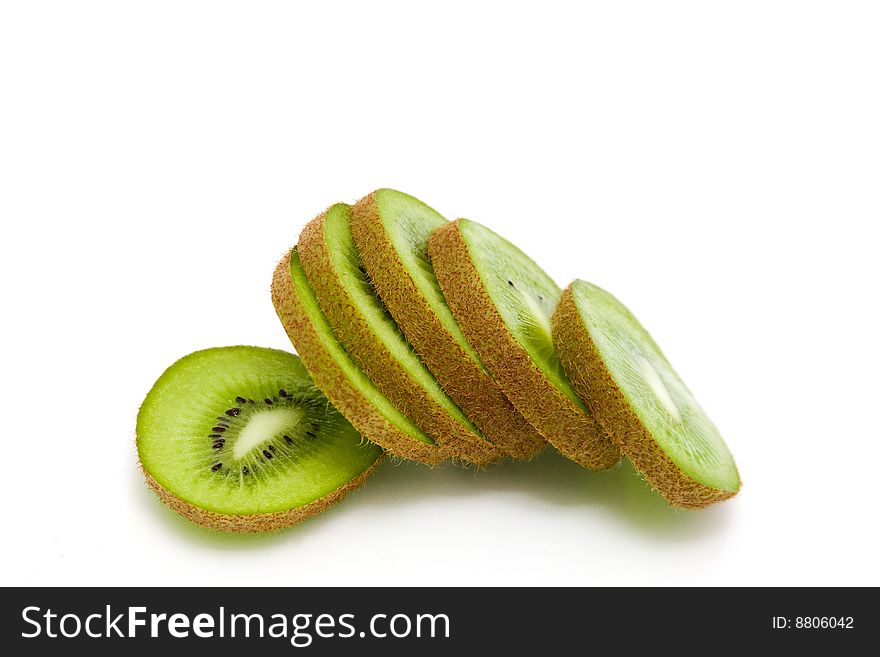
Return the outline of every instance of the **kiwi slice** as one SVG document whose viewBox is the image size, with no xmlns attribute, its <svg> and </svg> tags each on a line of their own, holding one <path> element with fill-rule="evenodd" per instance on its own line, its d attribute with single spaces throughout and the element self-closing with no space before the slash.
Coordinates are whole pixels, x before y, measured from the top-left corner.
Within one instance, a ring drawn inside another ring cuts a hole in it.
<svg viewBox="0 0 880 657">
<path fill-rule="evenodd" d="M 350 207 L 343 204 L 335 204 L 304 227 L 300 237 L 298 250 L 304 271 L 319 303 L 335 334 L 352 358 L 386 396 L 444 449 L 459 458 L 476 463 L 485 463 L 498 457 L 498 453 L 446 393 L 415 353 L 374 291 L 361 262 L 350 229 Z"/>
<path fill-rule="evenodd" d="M 738 492 L 741 482 L 732 455 L 718 431 L 646 330 L 622 303 L 604 289 L 577 279 L 564 292 L 553 318 L 553 333 L 556 350 L 575 390 L 590 406 L 595 416 L 648 481 L 674 506 L 697 508 L 731 497 Z"/>
<path fill-rule="evenodd" d="M 366 480 L 384 456 L 378 446 L 366 442 L 317 390 L 297 355 L 271 349 L 239 346 L 207 349 L 187 355 L 168 368 L 151 388 L 137 416 L 137 451 L 147 483 L 163 502 L 188 519 L 214 529 L 243 532 L 273 530 L 296 523 L 325 509 Z"/>
<path fill-rule="evenodd" d="M 394 455 L 428 464 L 437 464 L 450 456 L 386 398 L 351 358 L 336 338 L 330 325 L 320 308 L 303 270 L 296 246 L 281 260 L 274 273 L 272 288 L 272 298 L 277 313 L 287 333 L 317 385 L 342 414 L 347 418 L 362 435 L 380 445 Z"/>
<path fill-rule="evenodd" d="M 511 243 L 477 222 L 459 219 L 435 229 L 429 240 L 429 255 L 444 296 L 467 339 L 492 376 L 513 404 L 534 427 L 565 456 L 588 468 L 608 469 L 619 460 L 620 451 L 595 420 L 570 385 L 553 348 L 551 318 L 561 291 L 551 278 L 528 256 Z"/>
<path fill-rule="evenodd" d="M 531 458 L 545 446 L 546 442 L 513 406 L 486 371 L 466 339 L 444 299 L 428 258 L 428 240 L 433 230 L 449 223 L 444 217 L 414 197 L 395 190 L 379 189 L 360 201 L 351 209 L 351 232 L 362 262 L 376 292 L 413 348 L 446 392 L 492 443 L 510 457 L 525 459 Z"/>
</svg>

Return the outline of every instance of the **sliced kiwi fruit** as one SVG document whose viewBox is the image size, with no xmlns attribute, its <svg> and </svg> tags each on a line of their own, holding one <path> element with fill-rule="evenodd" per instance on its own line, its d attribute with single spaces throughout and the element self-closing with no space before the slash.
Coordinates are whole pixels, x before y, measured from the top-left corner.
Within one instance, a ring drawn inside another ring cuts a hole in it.
<svg viewBox="0 0 880 657">
<path fill-rule="evenodd" d="M 652 486 L 674 506 L 697 508 L 731 497 L 737 493 L 741 485 L 734 459 L 719 432 L 648 333 L 628 309 L 610 293 L 585 281 L 575 280 L 564 292 L 553 318 L 553 333 L 555 348 L 575 390 L 590 406 L 594 415 Z"/>
<path fill-rule="evenodd" d="M 412 196 L 390 189 L 379 189 L 361 200 L 351 208 L 351 233 L 363 264 L 376 292 L 412 347 L 450 397 L 495 446 L 511 457 L 523 459 L 532 458 L 547 443 L 513 406 L 487 372 L 466 339 L 443 297 L 428 257 L 428 239 L 434 230 L 449 223 L 439 213 Z"/>
<path fill-rule="evenodd" d="M 572 388 L 555 353 L 552 339 L 551 318 L 561 291 L 549 276 L 530 258 L 511 243 L 477 222 L 459 219 L 436 229 L 429 239 L 429 255 L 444 297 L 472 347 L 511 402 L 534 427 L 564 455 L 591 469 L 608 469 L 619 460 L 620 452 Z"/>
<path fill-rule="evenodd" d="M 316 388 L 297 355 L 271 349 L 239 346 L 207 349 L 185 356 L 166 370 L 149 392 L 138 413 L 136 442 L 140 463 L 149 487 L 171 508 L 192 521 L 214 529 L 243 532 L 266 531 L 288 526 L 318 513 L 365 481 L 382 459 L 382 449 L 364 440 Z"/>
<path fill-rule="evenodd" d="M 294 247 L 279 263 L 274 273 L 272 288 L 272 298 L 277 313 L 287 333 L 317 385 L 335 406 L 354 426 L 362 435 L 386 449 L 393 455 L 431 465 L 447 459 L 450 455 L 392 404 L 354 362 L 335 336 L 329 323 L 320 308 L 301 265 L 298 249 Z"/>
<path fill-rule="evenodd" d="M 350 229 L 350 207 L 344 204 L 336 204 L 304 227 L 297 248 L 303 268 L 320 306 L 339 340 L 353 359 L 383 393 L 441 447 L 455 457 L 480 464 L 496 459 L 499 454 L 445 392 L 411 347 L 373 289 L 357 252 Z"/>
</svg>

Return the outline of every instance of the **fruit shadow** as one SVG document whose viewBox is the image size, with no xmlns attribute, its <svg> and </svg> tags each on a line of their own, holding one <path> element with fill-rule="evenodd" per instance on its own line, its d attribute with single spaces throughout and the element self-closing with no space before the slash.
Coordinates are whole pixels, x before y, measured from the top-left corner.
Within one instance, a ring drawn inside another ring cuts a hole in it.
<svg viewBox="0 0 880 657">
<path fill-rule="evenodd" d="M 565 506 L 583 510 L 586 515 L 601 515 L 623 523 L 638 533 L 659 541 L 696 541 L 717 534 L 730 524 L 732 514 L 729 505 L 721 504 L 700 510 L 675 509 L 647 484 L 626 458 L 611 469 L 601 472 L 589 471 L 562 456 L 550 446 L 530 462 L 507 460 L 479 469 L 448 464 L 432 468 L 415 463 L 387 461 L 367 483 L 348 503 L 354 505 L 386 505 L 391 507 L 428 497 L 440 499 L 451 496 L 509 495 L 514 496 L 527 496 L 549 506 Z"/>
<path fill-rule="evenodd" d="M 731 512 L 728 505 L 722 504 L 696 511 L 671 508 L 661 496 L 650 488 L 625 458 L 609 471 L 597 472 L 586 470 L 549 447 L 530 462 L 505 460 L 481 469 L 450 464 L 430 468 L 414 462 L 386 459 L 366 484 L 341 503 L 291 528 L 259 534 L 234 534 L 204 528 L 183 518 L 158 501 L 138 477 L 133 479 L 134 493 L 141 503 L 144 511 L 175 534 L 205 547 L 231 551 L 272 546 L 282 542 L 304 540 L 320 525 L 332 522 L 336 513 L 361 513 L 367 507 L 399 508 L 428 499 L 489 495 L 527 496 L 544 504 L 582 509 L 586 515 L 600 515 L 615 519 L 647 538 L 667 542 L 699 540 L 717 534 L 730 524 Z"/>
</svg>

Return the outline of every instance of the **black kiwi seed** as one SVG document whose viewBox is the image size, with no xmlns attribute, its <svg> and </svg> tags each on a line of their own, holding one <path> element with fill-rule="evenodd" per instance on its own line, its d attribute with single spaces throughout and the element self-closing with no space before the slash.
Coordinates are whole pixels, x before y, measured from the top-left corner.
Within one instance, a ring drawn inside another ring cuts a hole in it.
<svg viewBox="0 0 880 657">
<path fill-rule="evenodd" d="M 228 427 L 220 426 L 216 426 L 212 427 L 212 431 L 219 434 L 225 432 L 227 428 Z"/>
<path fill-rule="evenodd" d="M 237 396 L 235 399 L 237 403 L 241 404 L 245 404 L 247 400 L 244 398 L 240 396 Z"/>
<path fill-rule="evenodd" d="M 212 448 L 215 450 L 218 450 L 222 448 L 224 444 L 224 441 L 220 440 L 222 441 L 217 441 L 212 444 Z"/>
<path fill-rule="evenodd" d="M 242 471 L 242 472 L 244 475 L 248 475 L 250 472 L 248 466 L 243 466 Z"/>
<path fill-rule="evenodd" d="M 220 438 L 223 437 L 219 434 L 215 433 L 211 434 L 207 437 L 214 439 Z"/>
<path fill-rule="evenodd" d="M 270 445 L 269 448 L 270 451 L 274 453 L 276 451 L 276 447 L 274 445 Z"/>
<path fill-rule="evenodd" d="M 514 284 L 512 280 L 509 280 L 507 281 L 510 286 L 514 286 Z"/>
<path fill-rule="evenodd" d="M 284 435 L 283 437 L 287 444 L 293 444 L 293 442 L 291 438 L 287 435 Z"/>
<path fill-rule="evenodd" d="M 218 462 L 219 463 L 215 463 L 211 468 L 212 472 L 216 472 L 222 467 L 222 463 Z"/>
<path fill-rule="evenodd" d="M 279 392 L 279 396 L 284 397 L 288 397 L 288 394 L 286 390 L 284 389 L 280 389 Z"/>
<path fill-rule="evenodd" d="M 231 408 L 225 411 L 226 415 L 233 417 L 237 417 L 240 414 L 241 410 L 240 408 Z"/>
<path fill-rule="evenodd" d="M 273 403 L 272 399 L 268 398 L 265 398 L 264 400 L 265 404 L 270 405 L 274 404 Z"/>
<path fill-rule="evenodd" d="M 317 437 L 315 433 L 311 431 L 306 431 L 305 434 L 311 438 L 314 439 Z"/>
<path fill-rule="evenodd" d="M 267 450 L 263 450 L 263 454 L 266 459 L 272 459 L 273 457 L 273 455 Z"/>
</svg>

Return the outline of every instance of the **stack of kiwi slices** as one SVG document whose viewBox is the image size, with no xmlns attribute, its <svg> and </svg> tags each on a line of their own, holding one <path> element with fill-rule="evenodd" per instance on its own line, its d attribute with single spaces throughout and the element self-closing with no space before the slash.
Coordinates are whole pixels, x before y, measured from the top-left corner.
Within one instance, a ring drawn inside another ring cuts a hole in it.
<svg viewBox="0 0 880 657">
<path fill-rule="evenodd" d="M 741 486 L 735 462 L 718 431 L 642 325 L 620 301 L 601 288 L 578 279 L 563 291 L 528 255 L 484 225 L 465 219 L 449 221 L 413 196 L 383 188 L 350 205 L 336 203 L 304 226 L 295 244 L 275 268 L 271 295 L 278 316 L 299 355 L 256 347 L 228 347 L 203 350 L 180 359 L 160 377 L 142 405 L 137 421 L 137 449 L 146 481 L 162 501 L 183 516 L 208 527 L 232 531 L 268 531 L 290 525 L 327 508 L 369 477 L 386 454 L 430 465 L 446 461 L 483 468 L 502 458 L 529 460 L 550 444 L 566 457 L 590 470 L 609 469 L 625 455 L 660 494 L 676 507 L 699 508 L 735 495 Z"/>
</svg>

